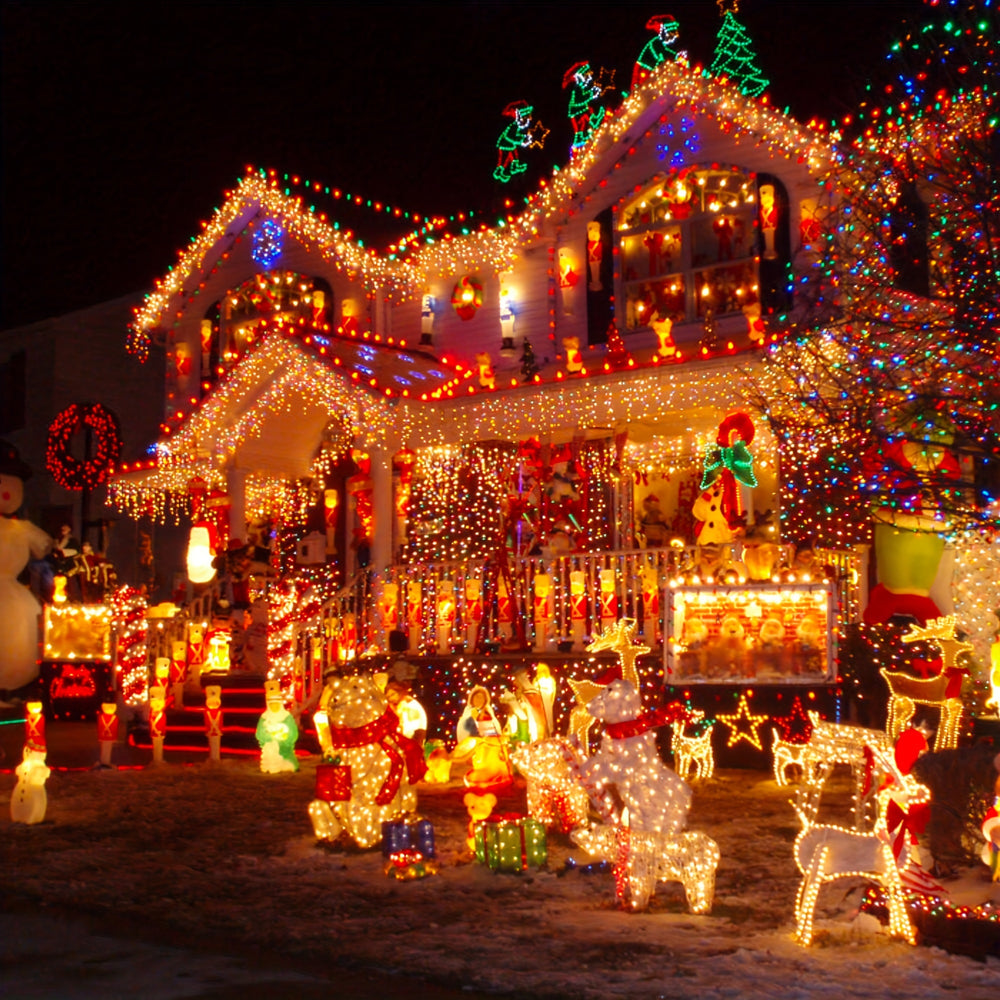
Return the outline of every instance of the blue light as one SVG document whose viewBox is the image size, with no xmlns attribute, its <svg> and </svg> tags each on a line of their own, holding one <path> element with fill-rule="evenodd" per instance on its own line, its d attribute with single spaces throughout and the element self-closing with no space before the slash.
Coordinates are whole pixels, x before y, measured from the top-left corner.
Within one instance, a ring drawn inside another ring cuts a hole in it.
<svg viewBox="0 0 1000 1000">
<path fill-rule="evenodd" d="M 268 219 L 263 222 L 253 235 L 251 253 L 252 259 L 266 270 L 270 270 L 280 257 L 283 251 L 284 230 L 273 220 Z"/>
</svg>

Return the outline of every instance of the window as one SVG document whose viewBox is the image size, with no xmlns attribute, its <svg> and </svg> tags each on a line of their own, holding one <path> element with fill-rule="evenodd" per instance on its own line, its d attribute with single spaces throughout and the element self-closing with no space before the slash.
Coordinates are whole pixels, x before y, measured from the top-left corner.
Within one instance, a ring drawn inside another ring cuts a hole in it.
<svg viewBox="0 0 1000 1000">
<path fill-rule="evenodd" d="M 751 173 L 733 167 L 686 168 L 671 172 L 622 207 L 618 216 L 621 282 L 625 304 L 625 329 L 641 329 L 667 319 L 673 322 L 694 321 L 704 317 L 710 308 L 715 315 L 736 312 L 759 301 L 757 220 L 759 195 L 756 179 Z"/>
</svg>

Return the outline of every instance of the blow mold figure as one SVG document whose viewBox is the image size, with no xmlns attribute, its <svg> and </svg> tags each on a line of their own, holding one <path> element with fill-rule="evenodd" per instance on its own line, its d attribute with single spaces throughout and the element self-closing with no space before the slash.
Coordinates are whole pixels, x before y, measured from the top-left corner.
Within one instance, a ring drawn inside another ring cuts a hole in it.
<svg viewBox="0 0 1000 1000">
<path fill-rule="evenodd" d="M 16 448 L 7 442 L 0 440 L 0 637 L 0 691 L 13 691 L 25 686 L 38 676 L 38 619 L 41 608 L 29 589 L 18 582 L 18 576 L 26 567 L 30 558 L 41 559 L 52 547 L 52 539 L 44 531 L 28 521 L 14 517 L 23 504 L 24 483 L 31 475 L 31 468 L 22 461 Z"/>
<path fill-rule="evenodd" d="M 275 681 L 268 681 L 265 686 L 266 694 L 266 710 L 261 716 L 256 729 L 256 737 L 261 749 L 260 767 L 263 772 L 268 773 L 293 772 L 298 770 L 298 763 L 295 754 L 295 745 L 298 738 L 298 726 L 293 716 L 284 706 L 279 683 Z"/>
<path fill-rule="evenodd" d="M 945 532 L 949 527 L 946 513 L 936 508 L 933 494 L 951 488 L 962 479 L 959 464 L 953 449 L 954 432 L 946 418 L 936 415 L 929 422 L 916 413 L 905 413 L 895 422 L 902 436 L 871 450 L 865 457 L 866 478 L 880 496 L 873 512 L 876 563 L 878 583 L 872 590 L 864 616 L 866 624 L 886 623 L 896 615 L 914 618 L 922 625 L 943 614 L 931 594 L 945 551 Z"/>
<path fill-rule="evenodd" d="M 28 825 L 40 823 L 44 820 L 47 807 L 47 797 L 45 783 L 51 772 L 46 763 L 46 750 L 24 746 L 22 763 L 14 770 L 18 780 L 11 797 L 10 809 L 12 821 Z"/>
</svg>

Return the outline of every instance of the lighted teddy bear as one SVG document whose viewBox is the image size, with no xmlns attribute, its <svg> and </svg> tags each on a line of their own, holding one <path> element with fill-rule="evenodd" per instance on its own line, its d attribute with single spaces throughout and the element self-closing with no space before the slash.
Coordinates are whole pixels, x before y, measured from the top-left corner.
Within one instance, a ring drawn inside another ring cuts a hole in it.
<svg viewBox="0 0 1000 1000">
<path fill-rule="evenodd" d="M 775 617 L 768 617 L 762 623 L 759 635 L 759 643 L 756 655 L 757 668 L 763 667 L 774 673 L 781 675 L 787 673 L 788 662 L 785 641 L 786 630 L 781 621 Z"/>
<path fill-rule="evenodd" d="M 14 691 L 28 684 L 38 676 L 38 618 L 41 610 L 30 590 L 17 581 L 31 557 L 39 559 L 52 547 L 52 539 L 36 525 L 14 516 L 23 503 L 24 481 L 31 476 L 31 468 L 20 459 L 17 449 L 9 443 L 0 441 L 0 635 L 4 636 L 0 648 L 0 690 Z"/>
<path fill-rule="evenodd" d="M 811 615 L 806 615 L 802 619 L 796 629 L 795 654 L 795 673 L 817 673 L 822 671 L 822 647 L 824 642 L 822 629 L 817 618 Z"/>
<path fill-rule="evenodd" d="M 399 731 L 397 718 L 369 675 L 335 677 L 327 686 L 321 698 L 319 717 L 325 712 L 328 732 L 319 734 L 323 743 L 342 765 L 350 768 L 350 798 L 344 801 L 315 800 L 308 806 L 315 833 L 319 839 L 334 841 L 344 833 L 361 848 L 370 848 L 381 840 L 381 823 L 399 818 L 416 808 L 416 784 L 425 772 L 422 749 Z"/>
<path fill-rule="evenodd" d="M 708 654 L 708 663 L 711 673 L 716 676 L 743 676 L 748 667 L 747 658 L 748 649 L 745 629 L 739 618 L 734 615 L 728 615 L 720 622 L 718 639 L 711 645 Z"/>
<path fill-rule="evenodd" d="M 702 619 L 695 617 L 690 617 L 685 620 L 683 628 L 681 646 L 678 657 L 678 668 L 681 676 L 704 675 L 706 666 L 707 645 L 709 634 L 708 626 Z"/>
<path fill-rule="evenodd" d="M 634 686 L 623 679 L 615 679 L 587 704 L 588 713 L 606 724 L 600 747 L 595 755 L 579 764 L 577 770 L 581 781 L 596 804 L 601 803 L 609 786 L 613 786 L 623 807 L 628 810 L 627 826 L 634 831 L 672 834 L 681 831 L 686 824 L 692 794 L 690 786 L 663 762 L 657 747 L 654 721 L 647 726 L 643 717 L 641 699 Z"/>
</svg>

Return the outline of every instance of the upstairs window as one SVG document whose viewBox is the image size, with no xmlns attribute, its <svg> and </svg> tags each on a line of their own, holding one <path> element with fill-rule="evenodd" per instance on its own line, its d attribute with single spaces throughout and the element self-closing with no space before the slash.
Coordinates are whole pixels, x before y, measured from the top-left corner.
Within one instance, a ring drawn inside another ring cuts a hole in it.
<svg viewBox="0 0 1000 1000">
<path fill-rule="evenodd" d="M 625 310 L 625 330 L 638 330 L 667 319 L 677 324 L 703 319 L 710 309 L 717 316 L 736 312 L 759 302 L 758 259 L 758 230 L 760 195 L 755 175 L 739 168 L 711 167 L 686 167 L 669 173 L 619 209 L 617 221 L 621 287 Z"/>
</svg>

